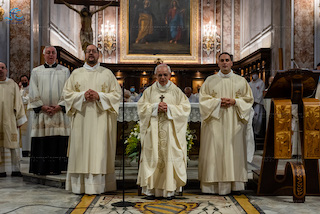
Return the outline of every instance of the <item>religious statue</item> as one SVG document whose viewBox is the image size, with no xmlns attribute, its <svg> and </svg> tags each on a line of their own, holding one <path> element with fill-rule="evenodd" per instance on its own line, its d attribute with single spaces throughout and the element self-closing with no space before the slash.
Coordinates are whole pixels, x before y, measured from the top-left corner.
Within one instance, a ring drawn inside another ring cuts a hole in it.
<svg viewBox="0 0 320 214">
<path fill-rule="evenodd" d="M 99 10 L 91 11 L 90 12 L 89 7 L 85 7 L 80 11 L 79 11 L 73 7 L 68 3 L 64 0 L 61 0 L 67 7 L 76 12 L 80 15 L 81 19 L 81 23 L 80 38 L 81 44 L 83 51 L 85 51 L 87 46 L 91 44 L 93 44 L 93 31 L 91 25 L 91 20 L 93 15 L 98 12 L 103 10 L 113 3 L 111 2 L 110 2 L 107 4 L 98 9 Z"/>
</svg>

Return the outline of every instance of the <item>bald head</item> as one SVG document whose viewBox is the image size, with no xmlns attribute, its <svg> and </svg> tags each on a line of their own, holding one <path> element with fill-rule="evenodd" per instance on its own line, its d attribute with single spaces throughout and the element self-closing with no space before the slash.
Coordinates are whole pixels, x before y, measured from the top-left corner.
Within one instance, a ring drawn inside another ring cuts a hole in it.
<svg viewBox="0 0 320 214">
<path fill-rule="evenodd" d="M 184 91 L 187 97 L 189 98 L 191 96 L 192 92 L 192 91 L 191 87 L 185 87 Z"/>
<path fill-rule="evenodd" d="M 56 63 L 57 56 L 57 52 L 55 47 L 51 46 L 46 46 L 43 51 L 45 62 L 50 65 L 54 64 L 55 63 Z"/>
<path fill-rule="evenodd" d="M 5 81 L 7 76 L 7 69 L 6 65 L 2 62 L 0 62 L 0 81 Z"/>
</svg>

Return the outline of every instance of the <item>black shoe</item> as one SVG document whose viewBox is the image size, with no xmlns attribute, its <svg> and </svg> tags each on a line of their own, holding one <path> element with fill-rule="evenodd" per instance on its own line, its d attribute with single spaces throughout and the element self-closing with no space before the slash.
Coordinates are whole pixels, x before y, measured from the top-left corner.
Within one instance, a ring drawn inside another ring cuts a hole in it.
<svg viewBox="0 0 320 214">
<path fill-rule="evenodd" d="M 13 171 L 11 175 L 13 177 L 22 177 L 22 175 L 20 171 Z"/>
<path fill-rule="evenodd" d="M 167 200 L 171 200 L 175 199 L 175 196 L 171 196 L 171 197 L 164 198 Z"/>
<path fill-rule="evenodd" d="M 1 174 L 0 172 L 0 177 L 6 177 L 6 175 L 7 177 L 6 172 L 2 172 Z"/>
<path fill-rule="evenodd" d="M 151 196 L 147 196 L 141 199 L 151 200 L 155 200 L 155 196 L 153 195 L 149 195 Z"/>
</svg>

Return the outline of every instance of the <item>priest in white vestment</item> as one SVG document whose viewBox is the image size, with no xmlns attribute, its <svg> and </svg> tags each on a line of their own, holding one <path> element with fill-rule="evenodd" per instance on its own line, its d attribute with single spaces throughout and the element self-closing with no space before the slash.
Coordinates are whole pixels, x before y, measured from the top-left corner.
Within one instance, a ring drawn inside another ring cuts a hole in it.
<svg viewBox="0 0 320 214">
<path fill-rule="evenodd" d="M 265 121 L 265 115 L 266 113 L 264 107 L 264 98 L 263 94 L 265 90 L 265 86 L 264 82 L 260 79 L 258 75 L 258 70 L 254 71 L 252 76 L 252 80 L 249 84 L 252 90 L 254 101 L 253 108 L 255 112 L 253 120 L 253 126 L 254 134 L 259 136 L 264 135 L 265 131 Z"/>
<path fill-rule="evenodd" d="M 29 89 L 29 99 L 28 110 L 34 112 L 29 116 L 32 116 L 31 143 L 30 165 L 29 172 L 34 174 L 45 175 L 51 174 L 54 175 L 60 174 L 62 171 L 66 171 L 67 165 L 67 155 L 68 137 L 70 133 L 70 129 L 69 120 L 65 112 L 65 104 L 63 100 L 62 93 L 63 88 L 66 81 L 70 75 L 69 69 L 61 65 L 56 63 L 57 56 L 57 52 L 55 48 L 51 46 L 47 46 L 43 51 L 45 62 L 45 64 L 37 67 L 32 70 Z"/>
<path fill-rule="evenodd" d="M 187 150 L 186 133 L 188 118 L 191 108 L 187 97 L 178 87 L 169 80 L 171 75 L 170 67 L 165 64 L 161 64 L 156 67 L 155 72 L 157 80 L 154 84 L 146 89 L 137 104 L 140 121 L 141 147 L 141 153 L 137 184 L 142 187 L 142 192 L 147 195 L 147 199 L 153 199 L 156 197 L 164 197 L 170 199 L 174 196 L 176 191 L 181 191 L 181 188 L 186 185 L 187 177 L 186 171 L 187 165 Z"/>
<path fill-rule="evenodd" d="M 117 127 L 117 117 L 119 110 L 119 105 L 121 94 L 121 88 L 112 72 L 98 63 L 99 55 L 97 47 L 93 45 L 89 45 L 86 50 L 85 55 L 85 62 L 84 66 L 73 71 L 64 88 L 64 96 L 66 104 L 66 110 L 68 114 L 72 119 L 69 149 L 69 158 L 66 182 L 66 189 L 78 194 L 84 193 L 87 194 L 100 194 L 108 191 L 112 191 L 116 190 L 115 162 Z"/>
<path fill-rule="evenodd" d="M 244 183 L 248 181 L 247 162 L 247 153 L 246 132 L 252 106 L 254 100 L 251 89 L 245 78 L 233 73 L 231 69 L 233 64 L 232 57 L 229 53 L 224 52 L 220 54 L 218 64 L 220 71 L 216 74 L 208 77 L 201 87 L 199 103 L 201 116 L 201 135 L 199 159 L 199 175 L 200 185 L 202 192 L 207 193 L 224 195 L 229 194 L 233 191 L 239 191 L 244 190 Z"/>
<path fill-rule="evenodd" d="M 22 99 L 26 115 L 28 119 L 28 122 L 21 126 L 20 129 L 21 136 L 20 137 L 22 145 L 22 153 L 23 157 L 27 157 L 30 155 L 31 145 L 31 133 L 32 121 L 30 117 L 30 113 L 33 111 L 27 111 L 27 107 L 29 102 L 29 78 L 27 75 L 24 75 L 20 76 L 20 82 L 19 84 L 20 88 L 20 92 Z"/>
<path fill-rule="evenodd" d="M 11 176 L 21 176 L 20 169 L 20 163 L 19 140 L 18 128 L 25 123 L 27 119 L 22 101 L 20 94 L 18 85 L 11 79 L 7 78 L 7 69 L 4 63 L 0 62 L 0 177 L 6 177 L 5 166 L 5 149 L 9 149 L 11 154 L 11 158 L 12 172 Z"/>
<path fill-rule="evenodd" d="M 199 103 L 199 97 L 194 95 L 193 93 L 192 95 L 192 88 L 190 87 L 185 87 L 184 92 L 188 98 L 189 102 L 192 103 Z"/>
</svg>

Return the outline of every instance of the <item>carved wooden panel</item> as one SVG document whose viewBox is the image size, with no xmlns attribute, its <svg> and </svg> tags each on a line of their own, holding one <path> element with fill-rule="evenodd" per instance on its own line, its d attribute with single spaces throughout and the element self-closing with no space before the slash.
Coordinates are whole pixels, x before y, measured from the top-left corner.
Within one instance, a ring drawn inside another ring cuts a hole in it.
<svg viewBox="0 0 320 214">
<path fill-rule="evenodd" d="M 306 98 L 308 99 L 303 99 L 304 111 L 304 158 L 307 159 L 320 159 L 320 102 L 318 99 L 310 98 Z"/>
<path fill-rule="evenodd" d="M 292 156 L 292 152 L 291 135 L 292 137 L 291 122 L 292 117 L 291 108 L 291 100 L 287 99 L 283 99 L 279 100 L 274 99 L 273 101 L 274 105 L 274 155 L 276 159 L 290 159 Z"/>
</svg>

